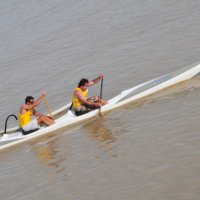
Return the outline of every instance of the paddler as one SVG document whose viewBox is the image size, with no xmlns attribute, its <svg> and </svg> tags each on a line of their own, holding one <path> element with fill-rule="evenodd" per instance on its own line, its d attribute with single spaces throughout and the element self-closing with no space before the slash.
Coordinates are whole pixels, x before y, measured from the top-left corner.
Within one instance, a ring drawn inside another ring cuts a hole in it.
<svg viewBox="0 0 200 200">
<path fill-rule="evenodd" d="M 43 92 L 42 94 L 37 101 L 34 101 L 34 98 L 31 96 L 27 96 L 25 99 L 25 104 L 21 106 L 20 111 L 19 120 L 20 118 L 20 125 L 22 129 L 24 134 L 27 134 L 31 132 L 40 128 L 40 124 L 44 124 L 47 126 L 51 125 L 54 123 L 55 123 L 52 117 L 46 116 L 36 111 L 35 108 L 36 107 L 40 104 L 45 97 L 46 96 L 46 92 Z M 37 116 L 33 119 L 33 115 Z"/>
<path fill-rule="evenodd" d="M 99 96 L 95 96 L 90 98 L 88 98 L 88 87 L 89 87 L 97 83 L 104 78 L 104 75 L 101 75 L 94 79 L 95 80 L 89 81 L 89 80 L 84 78 L 80 80 L 80 81 L 77 88 L 74 89 L 73 97 L 72 102 L 72 107 L 75 112 L 76 115 L 79 116 L 86 113 L 90 112 L 92 110 L 97 109 L 106 104 L 107 104 L 107 101 L 103 99 Z"/>
</svg>

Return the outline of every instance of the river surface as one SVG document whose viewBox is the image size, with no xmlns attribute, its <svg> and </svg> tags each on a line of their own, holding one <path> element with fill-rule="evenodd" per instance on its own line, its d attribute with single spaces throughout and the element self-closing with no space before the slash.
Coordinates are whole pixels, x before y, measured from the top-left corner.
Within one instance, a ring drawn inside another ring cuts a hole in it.
<svg viewBox="0 0 200 200">
<path fill-rule="evenodd" d="M 0 75 L 0 126 L 3 131 L 6 117 L 10 114 L 18 114 L 19 107 L 23 104 L 26 96 L 31 95 L 37 99 L 43 91 L 47 91 L 47 96 L 52 110 L 58 109 L 71 101 L 72 92 L 81 78 L 94 79 L 100 74 L 104 74 L 103 97 L 109 99 L 124 90 L 167 73 L 175 71 L 191 64 L 199 62 L 200 54 L 200 1 L 192 0 L 152 0 L 31 0 L 1 0 L 0 5 Z M 22 144 L 16 147 L 0 152 L 0 195 L 2 200 L 124 200 L 197 200 L 200 196 L 200 90 L 200 79 L 197 78 L 156 94 L 140 102 L 126 106 L 77 126 L 63 129 L 48 136 Z M 90 89 L 90 95 L 99 94 L 101 84 L 97 84 Z M 36 110 L 47 114 L 47 107 L 44 101 Z M 9 118 L 8 127 L 16 126 L 18 122 L 13 118 Z"/>
</svg>

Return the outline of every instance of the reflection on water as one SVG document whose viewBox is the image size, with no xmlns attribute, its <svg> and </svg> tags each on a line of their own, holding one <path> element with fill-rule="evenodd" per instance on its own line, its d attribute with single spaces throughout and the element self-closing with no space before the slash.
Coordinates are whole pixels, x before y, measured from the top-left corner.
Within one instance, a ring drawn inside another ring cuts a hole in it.
<svg viewBox="0 0 200 200">
<path fill-rule="evenodd" d="M 58 167 L 58 163 L 55 162 L 53 163 L 50 162 L 56 157 L 57 150 L 56 152 L 56 139 L 52 141 L 47 143 L 48 144 L 44 144 L 36 147 L 34 149 L 37 154 L 37 156 L 42 164 L 48 166 L 52 166 L 56 168 Z"/>
<path fill-rule="evenodd" d="M 58 175 L 65 170 L 63 163 L 65 161 L 66 157 L 67 156 L 61 153 L 63 152 L 59 150 L 60 140 L 60 136 L 55 136 L 50 138 L 49 139 L 49 140 L 42 144 L 40 143 L 32 143 L 32 148 L 34 152 L 35 152 L 40 164 L 44 167 L 51 179 L 53 183 L 57 178 Z M 65 175 L 62 174 L 64 179 Z"/>
<path fill-rule="evenodd" d="M 105 125 L 106 121 L 102 118 L 101 119 L 97 119 L 94 121 L 84 126 L 85 130 L 86 129 L 89 136 L 99 141 L 106 142 L 104 141 L 109 141 L 110 143 L 115 141 L 116 138 L 114 136 L 111 130 Z"/>
<path fill-rule="evenodd" d="M 105 118 L 101 117 L 101 118 L 96 119 L 90 123 L 86 124 L 84 127 L 84 128 L 91 139 L 95 140 L 99 142 L 99 147 L 103 149 L 105 153 L 109 153 L 110 156 L 115 157 L 117 156 L 115 152 L 114 151 L 114 144 L 117 139 L 117 135 L 119 135 L 119 133 L 117 131 L 111 130 L 107 124 L 106 125 L 107 122 Z"/>
</svg>

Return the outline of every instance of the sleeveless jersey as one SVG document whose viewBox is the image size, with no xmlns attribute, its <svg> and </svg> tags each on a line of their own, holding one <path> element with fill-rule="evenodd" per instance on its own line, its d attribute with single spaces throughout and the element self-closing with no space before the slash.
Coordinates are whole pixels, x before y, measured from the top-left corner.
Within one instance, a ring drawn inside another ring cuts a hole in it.
<svg viewBox="0 0 200 200">
<path fill-rule="evenodd" d="M 31 122 L 32 118 L 33 110 L 32 109 L 28 110 L 28 111 L 24 113 L 19 115 L 20 123 L 21 127 L 23 127 L 27 125 L 27 124 Z"/>
<path fill-rule="evenodd" d="M 74 95 L 72 100 L 73 106 L 75 109 L 80 107 L 80 106 L 84 103 L 80 100 Z M 79 88 L 78 87 L 73 90 L 75 91 L 80 91 L 83 95 L 83 96 L 87 98 L 88 96 L 88 90 L 83 91 Z"/>
</svg>

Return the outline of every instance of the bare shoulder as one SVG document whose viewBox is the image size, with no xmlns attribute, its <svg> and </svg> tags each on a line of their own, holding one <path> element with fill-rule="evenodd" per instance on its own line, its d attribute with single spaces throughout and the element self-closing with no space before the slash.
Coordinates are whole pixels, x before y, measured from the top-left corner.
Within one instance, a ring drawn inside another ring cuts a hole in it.
<svg viewBox="0 0 200 200">
<path fill-rule="evenodd" d="M 80 100 L 84 102 L 88 101 L 87 100 L 87 99 L 80 91 L 76 91 L 76 93 L 74 95 Z"/>
<path fill-rule="evenodd" d="M 27 111 L 25 110 L 31 109 L 28 107 L 30 106 L 25 104 L 21 106 L 20 109 L 20 113 L 25 113 Z"/>
<path fill-rule="evenodd" d="M 82 97 L 82 93 L 78 90 L 75 90 L 74 93 L 74 95 L 79 96 L 81 95 Z"/>
</svg>

